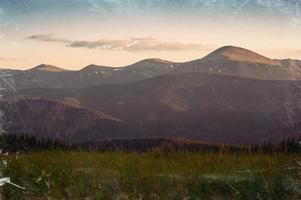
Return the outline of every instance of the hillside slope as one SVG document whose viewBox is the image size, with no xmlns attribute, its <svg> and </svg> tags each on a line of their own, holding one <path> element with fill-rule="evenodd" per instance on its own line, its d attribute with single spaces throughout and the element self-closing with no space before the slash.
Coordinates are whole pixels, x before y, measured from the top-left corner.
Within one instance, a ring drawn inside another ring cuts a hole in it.
<svg viewBox="0 0 301 200">
<path fill-rule="evenodd" d="M 76 107 L 53 101 L 40 99 L 22 99 L 24 100 L 10 101 L 0 101 L 0 110 L 2 114 L 1 119 L 2 129 L 9 133 L 14 134 L 34 136 L 38 138 L 61 140 L 67 142 L 88 142 L 113 138 L 126 138 L 134 136 L 139 132 L 138 130 L 130 127 L 120 120 L 109 115 L 88 109 Z"/>
<path fill-rule="evenodd" d="M 24 96 L 47 98 L 63 101 L 71 97 L 77 100 L 80 105 L 107 113 L 122 120 L 132 126 L 141 128 L 149 131 L 151 137 L 176 137 L 214 142 L 239 144 L 246 143 L 258 143 L 279 140 L 292 136 L 300 136 L 301 118 L 301 81 L 274 81 L 242 78 L 219 74 L 201 73 L 183 73 L 166 75 L 131 83 L 123 84 L 101 85 L 77 90 L 35 89 L 21 91 Z"/>
</svg>

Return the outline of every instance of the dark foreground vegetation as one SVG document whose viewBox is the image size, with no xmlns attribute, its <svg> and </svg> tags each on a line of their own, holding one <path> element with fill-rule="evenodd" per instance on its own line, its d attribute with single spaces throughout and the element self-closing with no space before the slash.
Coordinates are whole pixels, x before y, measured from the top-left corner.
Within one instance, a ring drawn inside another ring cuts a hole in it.
<svg viewBox="0 0 301 200">
<path fill-rule="evenodd" d="M 289 138 L 278 143 L 266 143 L 259 145 L 235 145 L 213 144 L 182 139 L 156 138 L 132 139 L 117 139 L 98 141 L 89 143 L 75 144 L 66 143 L 62 141 L 58 141 L 43 139 L 36 139 L 35 137 L 23 136 L 19 136 L 11 134 L 0 135 L 0 148 L 2 152 L 27 152 L 43 150 L 61 150 L 70 151 L 74 150 L 95 151 L 100 151 L 105 152 L 110 151 L 117 152 L 115 151 L 130 152 L 144 152 L 160 148 L 161 149 L 170 150 L 176 152 L 195 152 L 218 153 L 223 153 L 227 152 L 232 153 L 261 153 L 266 154 L 289 153 L 301 153 L 301 139 L 297 138 Z"/>
<path fill-rule="evenodd" d="M 301 167 L 300 163 L 301 157 L 298 139 L 287 140 L 277 145 L 267 144 L 256 146 L 246 146 L 242 147 L 236 146 L 213 145 L 164 139 L 132 140 L 117 140 L 94 144 L 72 145 L 49 141 L 38 141 L 32 138 L 9 136 L 1 136 L 1 146 L 3 150 L 1 157 L 1 167 L 3 175 L 10 177 L 13 182 L 25 187 L 25 191 L 8 185 L 2 187 L 2 199 L 132 199 L 187 199 L 301 199 Z"/>
</svg>

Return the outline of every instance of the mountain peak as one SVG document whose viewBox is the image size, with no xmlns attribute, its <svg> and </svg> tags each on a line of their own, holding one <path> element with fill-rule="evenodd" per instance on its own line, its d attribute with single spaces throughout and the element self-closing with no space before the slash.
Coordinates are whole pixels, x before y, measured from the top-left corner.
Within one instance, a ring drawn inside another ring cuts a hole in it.
<svg viewBox="0 0 301 200">
<path fill-rule="evenodd" d="M 272 65 L 276 65 L 280 64 L 276 61 L 268 58 L 252 51 L 244 48 L 233 46 L 224 46 L 214 51 L 204 58 L 211 60 L 216 59 L 229 59 L 229 60 L 242 62 L 253 63 L 268 64 Z"/>
<path fill-rule="evenodd" d="M 139 63 L 154 63 L 165 64 L 169 64 L 173 62 L 165 60 L 158 58 L 147 58 L 149 59 L 145 59 L 138 62 Z"/>
<path fill-rule="evenodd" d="M 89 64 L 91 65 L 88 65 L 80 70 L 81 71 L 91 71 L 106 70 L 112 70 L 116 69 L 114 67 L 102 66 L 93 64 Z"/>
<path fill-rule="evenodd" d="M 37 66 L 29 70 L 31 70 L 31 71 L 35 70 L 46 71 L 57 72 L 66 71 L 66 69 L 61 68 L 51 65 L 45 64 L 41 64 Z"/>
</svg>

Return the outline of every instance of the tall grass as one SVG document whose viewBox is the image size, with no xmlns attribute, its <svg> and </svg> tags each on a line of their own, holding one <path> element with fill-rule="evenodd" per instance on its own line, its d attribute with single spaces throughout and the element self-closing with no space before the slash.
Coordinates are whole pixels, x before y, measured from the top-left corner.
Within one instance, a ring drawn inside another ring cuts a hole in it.
<svg viewBox="0 0 301 200">
<path fill-rule="evenodd" d="M 8 185 L 3 186 L 3 198 L 8 199 L 136 199 L 301 199 L 301 182 L 299 170 L 296 161 L 301 160 L 301 155 L 295 154 L 287 154 L 271 155 L 243 153 L 239 154 L 225 153 L 184 153 L 170 151 L 154 150 L 144 153 L 67 151 L 45 151 L 26 153 L 21 155 L 13 154 L 2 156 L 2 164 L 3 174 L 10 177 L 13 182 L 26 187 L 24 191 L 20 190 Z"/>
</svg>

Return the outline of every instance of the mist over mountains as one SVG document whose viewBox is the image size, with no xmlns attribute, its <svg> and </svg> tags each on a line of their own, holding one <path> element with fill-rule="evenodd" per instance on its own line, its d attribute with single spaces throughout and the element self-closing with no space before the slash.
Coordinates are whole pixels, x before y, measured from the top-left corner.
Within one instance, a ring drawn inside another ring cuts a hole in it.
<svg viewBox="0 0 301 200">
<path fill-rule="evenodd" d="M 0 104 L 0 108 L 4 114 L 2 118 L 4 128 L 8 133 L 27 134 L 41 138 L 59 139 L 69 142 L 83 142 L 117 138 L 158 138 L 162 137 L 191 139 L 209 142 L 236 144 L 248 144 L 278 141 L 290 137 L 301 135 L 301 61 L 289 59 L 281 60 L 268 58 L 246 49 L 231 46 L 227 46 L 218 49 L 203 58 L 183 63 L 178 63 L 157 59 L 146 59 L 128 66 L 118 68 L 94 65 L 90 65 L 78 71 L 66 70 L 55 66 L 43 64 L 28 70 L 0 70 L 1 78 L 1 85 L 3 96 Z"/>
</svg>

